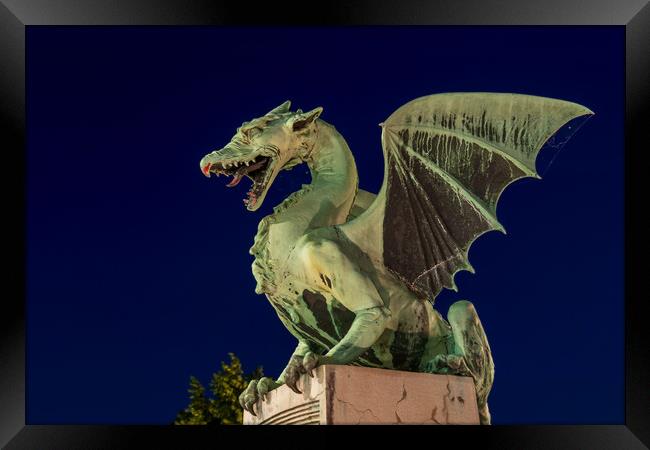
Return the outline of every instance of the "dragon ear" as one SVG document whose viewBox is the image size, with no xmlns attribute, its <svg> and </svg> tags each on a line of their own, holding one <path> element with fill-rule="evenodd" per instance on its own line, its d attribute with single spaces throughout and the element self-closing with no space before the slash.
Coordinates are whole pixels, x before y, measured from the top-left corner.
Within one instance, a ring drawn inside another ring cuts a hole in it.
<svg viewBox="0 0 650 450">
<path fill-rule="evenodd" d="M 289 112 L 291 104 L 291 100 L 288 100 L 283 103 L 266 114 L 267 115 L 281 114 Z"/>
<path fill-rule="evenodd" d="M 312 123 L 321 115 L 323 109 L 322 107 L 318 107 L 314 109 L 305 113 L 300 113 L 293 117 L 291 122 L 293 131 L 298 131 L 308 126 Z"/>
</svg>

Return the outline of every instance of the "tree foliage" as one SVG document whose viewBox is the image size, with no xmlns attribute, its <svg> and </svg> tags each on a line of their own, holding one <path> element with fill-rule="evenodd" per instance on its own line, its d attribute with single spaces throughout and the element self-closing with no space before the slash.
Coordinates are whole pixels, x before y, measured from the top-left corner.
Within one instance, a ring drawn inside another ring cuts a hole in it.
<svg viewBox="0 0 650 450">
<path fill-rule="evenodd" d="M 244 374 L 241 362 L 233 353 L 229 353 L 230 363 L 221 362 L 221 370 L 212 374 L 209 385 L 210 393 L 206 392 L 205 388 L 196 377 L 191 376 L 188 390 L 189 396 L 189 405 L 183 410 L 179 412 L 174 422 L 177 425 L 224 425 L 241 424 L 243 420 L 243 412 L 238 400 L 239 395 L 246 387 L 251 379 L 263 377 L 263 371 L 261 367 L 257 367 L 254 371 L 248 374 Z"/>
</svg>

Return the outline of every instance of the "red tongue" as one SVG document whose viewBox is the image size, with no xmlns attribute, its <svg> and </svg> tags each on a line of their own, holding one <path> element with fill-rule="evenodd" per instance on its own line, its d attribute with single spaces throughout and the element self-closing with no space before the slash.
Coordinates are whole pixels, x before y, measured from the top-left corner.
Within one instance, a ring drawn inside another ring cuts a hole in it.
<svg viewBox="0 0 650 450">
<path fill-rule="evenodd" d="M 233 178 L 230 183 L 225 186 L 229 187 L 233 187 L 237 185 L 241 180 L 243 177 L 243 175 L 241 174 L 235 174 L 233 177 Z"/>
</svg>

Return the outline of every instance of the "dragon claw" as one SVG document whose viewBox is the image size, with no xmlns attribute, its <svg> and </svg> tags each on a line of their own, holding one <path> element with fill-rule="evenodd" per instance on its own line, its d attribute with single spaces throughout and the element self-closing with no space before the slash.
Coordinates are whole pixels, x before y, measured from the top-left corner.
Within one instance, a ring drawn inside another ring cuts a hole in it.
<svg viewBox="0 0 650 450">
<path fill-rule="evenodd" d="M 277 382 L 271 378 L 267 377 L 261 377 L 263 378 L 253 380 L 249 383 L 245 390 L 239 395 L 238 400 L 242 408 L 254 416 L 258 416 L 255 410 L 255 405 L 258 405 L 258 412 L 259 410 L 259 401 L 265 401 L 268 397 L 268 393 L 282 384 Z"/>
<path fill-rule="evenodd" d="M 303 394 L 300 390 L 297 385 L 299 379 L 301 375 L 307 372 L 303 364 L 304 358 L 299 356 L 294 356 L 290 361 L 285 370 L 284 382 L 290 389 L 299 394 Z"/>
<path fill-rule="evenodd" d="M 310 377 L 314 378 L 313 369 L 319 365 L 319 356 L 312 352 L 307 352 L 304 356 L 302 361 L 302 365 L 304 370 Z"/>
<path fill-rule="evenodd" d="M 241 393 L 238 400 L 243 409 L 255 416 L 257 415 L 254 410 L 254 405 L 258 402 L 259 396 L 257 390 L 257 380 L 252 380 L 249 384 L 247 388 Z"/>
<path fill-rule="evenodd" d="M 258 395 L 261 400 L 266 400 L 269 392 L 280 385 L 272 379 L 267 377 L 262 377 L 264 378 L 259 379 L 257 385 L 257 391 Z"/>
<path fill-rule="evenodd" d="M 427 372 L 440 374 L 463 375 L 471 374 L 465 360 L 462 355 L 448 354 L 441 354 L 436 356 L 433 360 L 431 360 L 427 366 Z"/>
<path fill-rule="evenodd" d="M 302 394 L 302 393 L 297 386 L 298 378 L 300 376 L 288 376 L 285 380 L 285 384 L 293 391 L 298 394 Z"/>
</svg>

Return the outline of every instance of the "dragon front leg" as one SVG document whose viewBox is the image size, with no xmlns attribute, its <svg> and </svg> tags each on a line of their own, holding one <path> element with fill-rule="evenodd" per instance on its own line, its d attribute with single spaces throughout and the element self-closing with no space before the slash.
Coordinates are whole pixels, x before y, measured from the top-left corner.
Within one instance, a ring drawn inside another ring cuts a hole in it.
<svg viewBox="0 0 650 450">
<path fill-rule="evenodd" d="M 377 306 L 361 310 L 356 312 L 356 316 L 349 330 L 339 343 L 334 346 L 331 350 L 324 355 L 320 355 L 309 351 L 303 358 L 303 366 L 307 373 L 311 375 L 314 368 L 320 365 L 331 364 L 345 365 L 353 362 L 373 345 L 377 341 L 384 331 L 386 322 L 388 315 L 384 307 Z"/>
<path fill-rule="evenodd" d="M 345 336 L 323 356 L 310 351 L 303 356 L 303 368 L 310 376 L 315 367 L 326 364 L 350 364 L 376 343 L 385 330 L 391 315 L 370 277 L 362 271 L 357 263 L 342 252 L 338 244 L 330 240 L 317 238 L 307 238 L 300 244 L 299 259 L 302 264 L 302 273 L 307 283 L 317 291 L 329 293 L 346 308 L 355 314 L 355 318 Z"/>
</svg>

